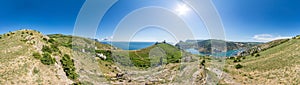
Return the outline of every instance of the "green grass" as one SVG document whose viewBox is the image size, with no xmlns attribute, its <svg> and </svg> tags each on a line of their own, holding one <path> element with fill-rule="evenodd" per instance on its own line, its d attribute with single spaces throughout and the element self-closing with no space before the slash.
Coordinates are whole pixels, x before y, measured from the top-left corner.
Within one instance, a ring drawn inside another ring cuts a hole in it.
<svg viewBox="0 0 300 85">
<path fill-rule="evenodd" d="M 65 35 L 59 34 L 53 34 L 49 35 L 46 36 L 48 36 L 52 39 L 47 40 L 51 43 L 66 47 L 77 50 L 86 49 L 88 51 L 94 51 L 95 49 L 96 48 L 92 47 L 93 46 L 97 47 L 99 49 L 104 50 L 114 48 L 111 45 L 103 44 L 99 42 L 97 42 L 94 40 L 80 37 L 74 36 Z M 93 48 L 87 48 L 87 44 L 92 46 L 89 46 Z M 77 45 L 72 45 L 75 44 Z"/>
<path fill-rule="evenodd" d="M 242 69 L 246 71 L 256 71 L 254 70 L 261 71 L 266 71 L 271 70 L 278 69 L 294 65 L 300 63 L 300 44 L 300 40 L 299 40 L 294 39 L 287 42 L 271 48 L 264 51 L 260 52 L 254 56 L 246 56 L 244 60 L 243 58 L 240 63 L 243 63 L 244 67 Z M 256 55 L 260 54 L 259 55 L 259 56 Z M 228 61 L 231 62 L 231 60 Z"/>
<path fill-rule="evenodd" d="M 151 67 L 151 62 L 154 63 L 152 62 L 163 61 L 161 62 L 166 64 L 171 63 L 180 63 L 181 61 L 181 51 L 177 48 L 169 44 L 159 43 L 161 44 L 158 44 L 151 46 L 150 47 L 135 51 L 130 51 L 114 52 L 112 52 L 116 54 L 112 56 L 115 60 L 116 61 L 122 65 L 127 66 L 133 66 L 133 65 L 137 67 L 146 68 Z M 151 55 L 151 59 L 149 56 L 150 51 L 151 52 L 160 52 L 158 53 L 163 55 Z M 128 53 L 128 55 L 125 54 Z M 154 65 L 153 63 L 152 65 Z M 122 53 L 123 52 L 125 53 Z"/>
<path fill-rule="evenodd" d="M 228 58 L 226 62 L 227 62 L 227 64 L 224 69 L 226 69 L 227 74 L 228 73 L 238 82 L 246 84 L 266 84 L 272 82 L 272 83 L 291 84 L 299 84 L 299 82 L 294 82 L 299 80 L 298 76 L 300 75 L 295 71 L 299 68 L 300 62 L 300 39 L 289 39 L 288 41 L 282 40 L 272 41 L 273 45 L 270 45 L 270 42 L 265 45 L 264 45 L 267 49 L 264 50 L 254 54 L 251 57 L 251 55 L 240 57 L 240 62 L 234 62 L 236 63 L 232 62 L 238 58 L 239 57 L 232 58 Z M 237 70 L 238 65 L 239 64 L 243 67 L 238 69 Z M 257 81 L 255 82 L 252 81 Z"/>
</svg>

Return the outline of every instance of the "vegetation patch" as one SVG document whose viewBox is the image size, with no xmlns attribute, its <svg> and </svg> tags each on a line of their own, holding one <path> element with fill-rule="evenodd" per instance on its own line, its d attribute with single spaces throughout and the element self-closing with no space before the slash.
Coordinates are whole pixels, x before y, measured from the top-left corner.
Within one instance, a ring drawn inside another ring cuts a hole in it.
<svg viewBox="0 0 300 85">
<path fill-rule="evenodd" d="M 236 67 L 234 68 L 239 69 L 243 67 L 241 64 L 238 64 L 234 66 Z"/>
<path fill-rule="evenodd" d="M 50 65 L 54 64 L 56 60 L 54 59 L 56 58 L 52 58 L 50 54 L 46 52 L 47 53 L 44 53 L 42 58 L 40 59 L 43 64 L 46 65 Z"/>
<path fill-rule="evenodd" d="M 34 58 L 39 59 L 41 59 L 43 57 L 39 54 L 41 53 L 35 52 L 32 54 Z"/>
<path fill-rule="evenodd" d="M 52 49 L 48 46 L 43 46 L 42 50 L 45 54 L 46 52 L 51 54 L 52 53 Z"/>
<path fill-rule="evenodd" d="M 66 74 L 66 75 L 69 79 L 76 80 L 79 76 L 75 71 L 76 69 L 74 64 L 74 60 L 70 58 L 70 56 L 66 54 L 65 54 L 60 61 L 62 63 L 64 71 Z"/>
</svg>

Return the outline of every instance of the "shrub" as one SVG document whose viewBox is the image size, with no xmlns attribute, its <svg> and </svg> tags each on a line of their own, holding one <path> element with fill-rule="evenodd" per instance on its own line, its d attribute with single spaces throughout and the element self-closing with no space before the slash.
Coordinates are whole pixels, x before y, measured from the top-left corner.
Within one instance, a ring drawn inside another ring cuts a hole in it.
<svg viewBox="0 0 300 85">
<path fill-rule="evenodd" d="M 44 41 L 48 41 L 48 39 L 47 38 L 43 38 Z"/>
<path fill-rule="evenodd" d="M 241 64 L 238 64 L 234 66 L 236 67 L 234 68 L 239 69 L 243 67 Z"/>
<path fill-rule="evenodd" d="M 30 33 L 30 35 L 33 35 L 33 33 Z"/>
<path fill-rule="evenodd" d="M 54 52 L 59 52 L 59 49 L 57 44 L 52 44 L 51 47 L 52 48 L 51 51 Z"/>
<path fill-rule="evenodd" d="M 35 52 L 33 53 L 33 57 L 37 59 L 41 59 L 42 58 L 40 54 L 41 53 Z"/>
<path fill-rule="evenodd" d="M 36 74 L 40 72 L 39 71 L 35 66 L 33 71 L 35 75 Z"/>
<path fill-rule="evenodd" d="M 42 50 L 43 52 L 47 52 L 51 54 L 52 52 L 51 48 L 47 46 L 43 46 Z"/>
<path fill-rule="evenodd" d="M 70 58 L 70 56 L 66 54 L 65 54 L 60 61 L 62 63 L 64 71 L 66 74 L 66 75 L 69 79 L 76 80 L 79 76 L 75 71 L 76 69 L 74 65 L 74 60 Z"/>
<path fill-rule="evenodd" d="M 45 65 L 49 65 L 54 64 L 56 60 L 55 59 L 54 57 L 53 59 L 49 53 L 44 53 L 42 58 L 40 59 L 43 64 Z"/>
<path fill-rule="evenodd" d="M 202 66 L 206 65 L 205 64 L 205 60 L 203 59 L 201 63 Z"/>
<path fill-rule="evenodd" d="M 54 43 L 55 41 L 55 40 L 51 38 L 51 39 L 48 40 L 49 43 Z"/>
<path fill-rule="evenodd" d="M 256 54 L 255 57 L 259 57 L 260 55 L 261 54 Z"/>
<path fill-rule="evenodd" d="M 242 61 L 238 58 L 233 61 L 235 64 L 236 62 L 240 62 Z"/>
</svg>

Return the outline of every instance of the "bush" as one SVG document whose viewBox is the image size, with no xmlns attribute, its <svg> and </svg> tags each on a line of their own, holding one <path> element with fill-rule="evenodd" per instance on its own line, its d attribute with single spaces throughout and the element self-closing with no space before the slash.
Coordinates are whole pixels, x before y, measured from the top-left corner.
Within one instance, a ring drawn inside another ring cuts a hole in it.
<svg viewBox="0 0 300 85">
<path fill-rule="evenodd" d="M 237 58 L 232 62 L 237 63 L 235 62 L 240 62 L 242 61 L 238 58 Z"/>
<path fill-rule="evenodd" d="M 261 54 L 256 54 L 255 57 L 259 57 L 260 55 Z"/>
<path fill-rule="evenodd" d="M 62 63 L 64 71 L 66 74 L 66 75 L 69 79 L 76 80 L 79 76 L 75 71 L 76 69 L 74 65 L 74 60 L 71 59 L 69 55 L 65 54 L 60 61 Z"/>
<path fill-rule="evenodd" d="M 49 53 L 44 53 L 42 58 L 40 59 L 43 64 L 45 65 L 49 65 L 54 64 L 56 60 L 55 59 L 54 57 L 53 59 Z"/>
<path fill-rule="evenodd" d="M 36 74 L 40 72 L 39 71 L 35 66 L 33 71 L 35 75 Z"/>
<path fill-rule="evenodd" d="M 52 52 L 51 48 L 47 46 L 43 46 L 42 50 L 45 54 L 47 52 L 51 54 Z"/>
<path fill-rule="evenodd" d="M 234 66 L 236 67 L 234 68 L 239 69 L 243 67 L 241 64 L 238 64 Z"/>
<path fill-rule="evenodd" d="M 201 63 L 202 66 L 206 65 L 205 64 L 205 60 L 203 59 Z"/>
<path fill-rule="evenodd" d="M 48 42 L 54 44 L 55 42 L 55 40 L 51 38 L 51 39 L 48 40 Z"/>
<path fill-rule="evenodd" d="M 30 33 L 30 35 L 33 35 L 33 33 Z"/>
<path fill-rule="evenodd" d="M 54 52 L 59 52 L 59 49 L 57 44 L 52 44 L 51 47 L 52 48 L 51 51 Z"/>
<path fill-rule="evenodd" d="M 33 53 L 33 57 L 37 59 L 41 59 L 42 58 L 40 54 L 41 53 L 35 52 Z"/>
</svg>

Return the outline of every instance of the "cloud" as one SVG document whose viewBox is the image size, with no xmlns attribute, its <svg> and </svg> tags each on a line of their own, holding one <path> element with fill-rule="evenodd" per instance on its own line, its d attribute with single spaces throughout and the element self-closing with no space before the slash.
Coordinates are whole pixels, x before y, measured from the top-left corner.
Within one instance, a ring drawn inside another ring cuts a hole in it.
<svg viewBox="0 0 300 85">
<path fill-rule="evenodd" d="M 269 34 L 257 34 L 259 35 L 254 35 L 253 38 L 254 39 L 258 41 L 261 41 L 266 42 L 279 39 L 282 39 L 293 38 L 289 36 L 279 36 L 281 35 L 276 36 Z"/>
</svg>

